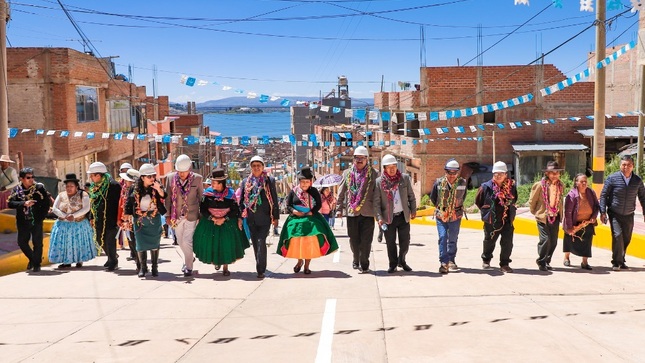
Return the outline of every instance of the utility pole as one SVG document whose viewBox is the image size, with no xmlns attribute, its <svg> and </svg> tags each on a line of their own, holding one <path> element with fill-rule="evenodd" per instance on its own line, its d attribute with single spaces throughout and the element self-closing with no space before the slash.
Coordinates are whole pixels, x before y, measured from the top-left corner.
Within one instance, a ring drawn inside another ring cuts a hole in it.
<svg viewBox="0 0 645 363">
<path fill-rule="evenodd" d="M 8 5 L 5 0 L 0 0 L 0 83 L 0 142 L 2 145 L 1 153 L 9 156 L 8 113 L 8 97 L 7 90 L 8 86 L 7 71 L 6 33 L 6 25 L 9 20 L 9 12 Z"/>
<path fill-rule="evenodd" d="M 605 88 L 606 76 L 605 67 L 596 70 L 595 88 L 594 97 L 594 136 L 592 167 L 593 172 L 592 181 L 593 190 L 600 195 L 604 181 L 605 159 Z M 598 0 L 596 3 L 596 50 L 595 65 L 606 57 L 606 31 L 605 27 L 606 13 L 606 0 Z"/>
</svg>

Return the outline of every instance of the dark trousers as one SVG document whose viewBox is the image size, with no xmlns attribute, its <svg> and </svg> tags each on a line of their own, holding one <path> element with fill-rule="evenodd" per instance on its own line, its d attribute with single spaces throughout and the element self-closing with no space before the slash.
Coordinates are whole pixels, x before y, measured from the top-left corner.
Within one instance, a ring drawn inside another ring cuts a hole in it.
<svg viewBox="0 0 645 363">
<path fill-rule="evenodd" d="M 130 234 L 130 238 L 128 243 L 130 251 L 131 258 L 136 261 L 138 261 L 138 255 L 136 249 L 136 240 L 135 236 L 134 231 L 131 231 Z"/>
<path fill-rule="evenodd" d="M 116 247 L 117 244 L 116 237 L 118 231 L 118 227 L 106 227 L 104 231 L 104 236 L 100 236 L 103 232 L 102 228 L 95 228 L 96 238 L 98 243 L 103 246 L 103 250 L 108 258 L 107 265 L 108 268 L 118 266 L 118 261 Z"/>
<path fill-rule="evenodd" d="M 350 241 L 350 247 L 353 254 L 353 264 L 359 264 L 363 270 L 368 270 L 370 262 L 369 259 L 373 237 L 375 222 L 374 217 L 358 216 L 351 217 L 347 216 L 347 228 Z"/>
<path fill-rule="evenodd" d="M 387 249 L 390 268 L 398 266 L 402 266 L 406 264 L 406 256 L 408 252 L 410 243 L 410 223 L 406 222 L 403 213 L 394 216 L 391 224 L 387 225 L 388 229 L 384 233 Z M 397 255 L 397 247 L 396 240 L 397 234 L 398 232 L 399 250 Z"/>
<path fill-rule="evenodd" d="M 538 265 L 543 266 L 550 264 L 553 254 L 557 246 L 559 228 L 560 226 L 560 219 L 558 216 L 554 222 L 555 223 L 545 223 L 537 222 L 537 225 L 539 233 L 539 241 L 537 246 L 538 258 L 536 261 Z"/>
<path fill-rule="evenodd" d="M 500 245 L 501 249 L 500 256 L 500 266 L 508 266 L 512 261 L 510 258 L 513 247 L 513 243 L 514 227 L 510 221 L 506 221 L 500 230 L 495 231 L 494 226 L 484 222 L 484 235 L 482 259 L 485 263 L 489 263 L 492 258 L 497 239 L 501 236 Z"/>
<path fill-rule="evenodd" d="M 250 232 L 252 244 L 254 251 L 256 262 L 256 270 L 258 274 L 264 274 L 266 270 L 267 262 L 267 251 L 266 240 L 270 230 L 271 224 L 267 225 L 256 225 L 250 222 L 248 225 Z"/>
<path fill-rule="evenodd" d="M 619 266 L 625 263 L 625 256 L 626 250 L 631 241 L 634 224 L 634 214 L 626 215 L 621 215 L 611 213 L 609 217 L 610 226 L 612 234 L 612 266 Z"/>
<path fill-rule="evenodd" d="M 34 222 L 34 225 L 22 225 L 18 226 L 17 242 L 24 255 L 28 258 L 32 266 L 35 267 L 40 266 L 42 261 L 43 245 L 43 221 L 38 222 Z M 31 239 L 33 246 L 33 251 L 29 243 L 30 239 Z"/>
</svg>

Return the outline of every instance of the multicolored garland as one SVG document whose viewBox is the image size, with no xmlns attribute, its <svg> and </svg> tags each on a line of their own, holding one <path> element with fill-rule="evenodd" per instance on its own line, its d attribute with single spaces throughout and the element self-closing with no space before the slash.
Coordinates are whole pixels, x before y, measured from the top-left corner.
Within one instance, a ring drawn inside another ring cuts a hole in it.
<svg viewBox="0 0 645 363">
<path fill-rule="evenodd" d="M 234 199 L 235 195 L 235 191 L 230 187 L 225 187 L 223 191 L 221 192 L 216 191 L 214 188 L 210 187 L 203 191 L 203 196 L 212 198 L 216 201 L 222 201 L 226 198 L 227 199 Z"/>
<path fill-rule="evenodd" d="M 502 224 L 499 229 L 494 229 L 491 233 L 491 238 L 496 233 L 500 231 L 504 227 L 508 213 L 508 208 L 515 203 L 515 199 L 512 193 L 512 187 L 514 183 L 513 179 L 508 178 L 502 182 L 501 186 L 494 182 L 493 183 L 493 198 L 497 198 L 499 203 L 504 209 L 501 220 Z M 496 209 L 494 206 L 491 206 L 491 211 L 493 215 L 493 227 L 495 224 L 496 219 L 497 221 Z"/>
<path fill-rule="evenodd" d="M 14 198 L 15 199 L 23 201 L 27 201 L 32 200 L 33 194 L 38 193 L 43 199 L 46 197 L 36 190 L 36 183 L 33 183 L 29 188 L 25 189 L 21 183 L 14 188 L 12 193 L 9 198 L 10 199 Z M 32 207 L 30 206 L 23 205 L 24 215 L 29 217 L 33 226 L 34 222 L 35 224 Z"/>
<path fill-rule="evenodd" d="M 311 209 L 315 206 L 315 202 L 312 197 L 307 191 L 302 189 L 300 185 L 296 185 L 292 190 L 303 204 L 304 207 Z"/>
<path fill-rule="evenodd" d="M 188 212 L 188 204 L 186 200 L 189 193 L 194 180 L 194 173 L 190 172 L 188 176 L 185 184 L 186 188 L 183 187 L 178 171 L 174 176 L 172 181 L 171 188 L 171 204 L 172 202 L 170 217 L 170 227 L 175 228 L 177 224 L 179 218 L 177 218 L 177 206 L 178 196 L 182 196 L 183 203 L 180 216 L 185 216 Z"/>
<path fill-rule="evenodd" d="M 248 177 L 244 186 L 244 205 L 243 218 L 246 218 L 250 209 L 253 214 L 257 211 L 257 207 L 261 205 L 262 203 L 260 196 L 261 195 L 261 191 L 265 189 L 264 187 L 267 179 L 268 178 L 267 174 L 264 170 L 258 178 L 252 175 Z"/>
<path fill-rule="evenodd" d="M 149 208 L 145 211 L 141 210 L 140 205 L 141 194 L 139 192 L 139 188 L 135 186 L 133 195 L 134 197 L 134 207 L 136 215 L 140 218 L 137 219 L 137 225 L 141 226 L 142 222 L 142 218 L 147 218 L 152 224 L 152 219 L 156 217 L 158 210 L 156 203 L 157 192 L 154 188 L 150 187 L 146 188 L 151 192 L 145 194 L 150 194 L 151 200 Z"/>
<path fill-rule="evenodd" d="M 559 214 L 559 209 L 560 203 L 563 193 L 563 183 L 559 180 L 556 181 L 556 193 L 555 197 L 556 203 L 555 207 L 550 205 L 548 193 L 548 189 L 551 184 L 546 178 L 542 178 L 541 183 L 542 191 L 542 195 L 543 201 L 546 207 L 547 220 L 551 225 L 555 222 Z"/>
<path fill-rule="evenodd" d="M 449 222 L 457 219 L 456 214 L 456 200 L 457 188 L 460 183 L 463 179 L 459 176 L 451 186 L 450 184 L 445 176 L 441 180 L 440 187 L 439 185 L 440 193 L 437 208 L 441 213 L 439 218 L 444 222 Z M 445 197 L 446 192 L 449 194 Z"/>
<path fill-rule="evenodd" d="M 349 193 L 349 206 L 355 213 L 359 212 L 366 200 L 362 192 L 364 184 L 367 182 L 368 187 L 371 180 L 372 174 L 370 171 L 370 167 L 366 166 L 361 170 L 357 170 L 355 164 L 347 174 L 346 181 Z"/>
<path fill-rule="evenodd" d="M 97 183 L 91 182 L 88 193 L 91 200 L 91 211 L 95 226 L 98 219 L 98 207 L 101 198 L 103 201 L 103 219 L 107 218 L 107 195 L 111 177 L 109 173 L 102 174 L 101 180 Z M 101 251 L 104 243 L 105 229 L 105 219 L 102 224 L 101 239 L 101 244 L 98 243 L 96 230 L 94 227 L 94 241 L 97 251 Z"/>
</svg>

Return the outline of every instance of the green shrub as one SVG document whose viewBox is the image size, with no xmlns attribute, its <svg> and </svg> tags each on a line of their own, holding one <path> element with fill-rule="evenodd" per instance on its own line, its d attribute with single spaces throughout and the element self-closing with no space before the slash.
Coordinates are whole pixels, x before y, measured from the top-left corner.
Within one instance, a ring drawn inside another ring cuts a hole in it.
<svg viewBox="0 0 645 363">
<path fill-rule="evenodd" d="M 425 209 L 427 207 L 431 206 L 431 201 L 429 195 L 430 194 L 424 194 L 421 198 L 417 207 L 417 210 Z"/>
</svg>

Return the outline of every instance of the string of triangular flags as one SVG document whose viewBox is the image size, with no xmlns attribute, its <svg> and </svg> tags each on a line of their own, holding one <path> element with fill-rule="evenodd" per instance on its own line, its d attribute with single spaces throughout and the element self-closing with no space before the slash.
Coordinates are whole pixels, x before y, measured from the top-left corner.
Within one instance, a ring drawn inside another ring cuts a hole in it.
<svg viewBox="0 0 645 363">
<path fill-rule="evenodd" d="M 621 0 L 607 0 L 606 3 L 606 7 L 608 11 L 621 10 L 627 6 L 622 4 Z M 580 0 L 580 11 L 584 11 L 593 12 L 594 10 L 593 4 L 593 0 Z M 630 0 L 632 7 L 631 12 L 635 12 L 639 10 L 641 5 L 641 0 Z M 563 8 L 562 0 L 553 0 L 552 3 L 555 8 Z M 529 0 L 514 0 L 514 4 L 529 5 Z"/>
</svg>

